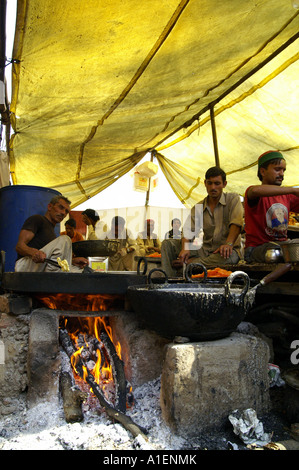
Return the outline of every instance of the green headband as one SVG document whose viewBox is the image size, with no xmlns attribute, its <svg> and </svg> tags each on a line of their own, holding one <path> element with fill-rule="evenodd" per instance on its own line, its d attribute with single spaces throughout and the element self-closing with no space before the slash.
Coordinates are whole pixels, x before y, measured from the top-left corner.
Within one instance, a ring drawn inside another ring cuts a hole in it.
<svg viewBox="0 0 299 470">
<path fill-rule="evenodd" d="M 283 155 L 278 151 L 268 151 L 264 153 L 258 158 L 258 168 L 259 168 L 265 163 L 268 161 L 276 159 L 284 159 Z"/>
</svg>

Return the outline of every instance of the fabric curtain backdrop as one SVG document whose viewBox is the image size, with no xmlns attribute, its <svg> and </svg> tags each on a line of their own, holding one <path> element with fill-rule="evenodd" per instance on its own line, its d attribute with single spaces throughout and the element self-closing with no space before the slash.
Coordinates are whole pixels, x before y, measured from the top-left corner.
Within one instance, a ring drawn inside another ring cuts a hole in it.
<svg viewBox="0 0 299 470">
<path fill-rule="evenodd" d="M 243 194 L 248 184 L 256 183 L 256 161 L 259 154 L 269 149 L 280 149 L 288 161 L 285 184 L 298 184 L 298 133 L 296 128 L 298 104 L 298 41 L 299 11 L 293 7 L 291 0 L 233 0 L 222 2 L 215 0 L 170 0 L 166 1 L 114 0 L 83 2 L 79 0 L 19 0 L 13 55 L 13 87 L 11 107 L 13 133 L 9 149 L 10 165 L 13 184 L 39 185 L 54 188 L 69 197 L 75 207 L 103 190 L 129 171 L 150 151 L 155 150 L 161 168 L 178 198 L 189 206 L 205 195 L 203 180 L 206 169 L 215 163 L 209 107 L 214 109 L 220 164 L 228 174 L 228 189 Z"/>
</svg>

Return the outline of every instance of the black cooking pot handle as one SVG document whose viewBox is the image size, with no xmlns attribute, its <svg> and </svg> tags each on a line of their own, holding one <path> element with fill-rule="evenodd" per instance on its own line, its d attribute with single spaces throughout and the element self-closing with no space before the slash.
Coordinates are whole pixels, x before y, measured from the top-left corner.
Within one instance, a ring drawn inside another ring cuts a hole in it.
<svg viewBox="0 0 299 470">
<path fill-rule="evenodd" d="M 137 273 L 138 275 L 142 274 L 140 275 L 145 275 L 147 270 L 147 261 L 145 257 L 141 257 L 138 261 L 137 266 Z M 144 263 L 144 267 L 142 273 L 140 273 L 140 266 L 143 261 Z"/>
<path fill-rule="evenodd" d="M 164 274 L 165 278 L 164 280 L 166 284 L 168 281 L 168 277 L 166 273 L 166 272 L 161 269 L 157 268 L 155 268 L 151 270 L 150 271 L 148 275 L 148 282 L 150 285 L 150 287 L 153 287 L 154 285 L 151 278 L 153 273 L 156 272 L 160 272 Z"/>
<path fill-rule="evenodd" d="M 192 283 L 205 282 L 207 278 L 207 270 L 205 266 L 199 263 L 192 263 L 186 266 L 185 277 L 187 281 Z M 198 267 L 202 268 L 204 273 L 204 276 L 202 280 L 201 279 L 201 278 L 192 279 L 192 272 L 194 268 L 198 268 Z"/>
<path fill-rule="evenodd" d="M 231 288 L 232 284 L 236 278 L 242 278 L 244 282 L 244 285 L 242 290 L 238 298 L 238 302 L 240 305 L 243 304 L 245 295 L 248 291 L 250 284 L 250 279 L 247 273 L 246 273 L 242 271 L 235 271 L 230 274 L 226 281 L 224 285 L 225 292 L 225 296 L 227 303 L 235 303 L 231 294 Z"/>
</svg>

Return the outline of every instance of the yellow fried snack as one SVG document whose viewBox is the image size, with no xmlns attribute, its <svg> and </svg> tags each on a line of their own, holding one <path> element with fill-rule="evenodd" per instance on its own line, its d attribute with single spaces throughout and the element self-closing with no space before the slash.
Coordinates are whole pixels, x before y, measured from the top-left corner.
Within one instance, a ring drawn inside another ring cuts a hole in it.
<svg viewBox="0 0 299 470">
<path fill-rule="evenodd" d="M 61 260 L 58 256 L 57 261 L 59 265 L 62 269 L 62 271 L 68 272 L 69 270 L 69 265 L 67 261 L 68 260 Z"/>
</svg>

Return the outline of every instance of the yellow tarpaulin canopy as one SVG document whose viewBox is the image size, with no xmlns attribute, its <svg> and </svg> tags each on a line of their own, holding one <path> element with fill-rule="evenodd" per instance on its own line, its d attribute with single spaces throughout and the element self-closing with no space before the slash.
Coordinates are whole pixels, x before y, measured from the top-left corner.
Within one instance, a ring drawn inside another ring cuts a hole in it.
<svg viewBox="0 0 299 470">
<path fill-rule="evenodd" d="M 211 117 L 215 117 L 219 164 L 228 174 L 228 190 L 243 194 L 248 185 L 257 182 L 256 161 L 259 154 L 270 149 L 281 149 L 287 160 L 286 185 L 299 184 L 298 156 L 298 50 L 299 11 L 294 8 L 291 0 L 184 0 L 151 1 L 141 0 L 64 0 L 19 0 L 13 58 L 13 89 L 11 107 L 13 131 L 10 147 L 10 165 L 13 183 L 43 186 L 57 189 L 70 198 L 74 207 L 103 190 L 131 169 L 150 151 L 154 151 L 161 168 L 179 199 L 190 206 L 205 194 L 203 183 L 205 171 L 215 164 Z"/>
</svg>

